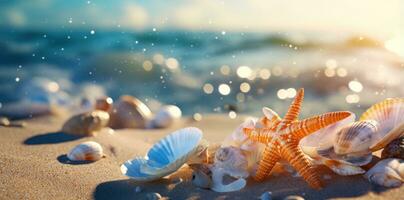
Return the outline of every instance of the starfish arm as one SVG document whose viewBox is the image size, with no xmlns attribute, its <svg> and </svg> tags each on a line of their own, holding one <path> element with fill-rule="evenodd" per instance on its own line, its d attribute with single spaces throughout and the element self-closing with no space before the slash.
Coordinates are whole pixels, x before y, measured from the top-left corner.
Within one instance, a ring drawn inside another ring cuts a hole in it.
<svg viewBox="0 0 404 200">
<path fill-rule="evenodd" d="M 262 128 L 243 128 L 243 131 L 246 136 L 251 140 L 255 142 L 258 142 L 266 144 L 270 139 L 270 129 Z"/>
<path fill-rule="evenodd" d="M 259 164 L 257 171 L 254 177 L 254 179 L 258 181 L 262 181 L 264 179 L 268 176 L 275 165 L 278 161 L 279 161 L 280 157 L 274 146 L 266 146 L 262 155 L 263 155 L 262 159 Z"/>
<path fill-rule="evenodd" d="M 282 121 L 282 126 L 280 127 L 280 131 L 294 121 L 296 121 L 300 112 L 302 103 L 304 98 L 304 89 L 302 88 L 300 89 L 299 89 L 294 100 L 290 106 L 285 116 Z"/>
<path fill-rule="evenodd" d="M 344 119 L 350 115 L 350 113 L 346 111 L 342 111 L 340 112 L 331 112 L 320 115 L 313 117 L 300 121 L 292 123 L 287 129 L 283 130 L 292 134 L 295 139 L 299 141 L 306 136 L 311 134 L 312 133 L 329 125 L 337 122 L 343 119 Z"/>
<path fill-rule="evenodd" d="M 298 147 L 297 142 L 289 142 L 287 143 L 281 147 L 280 153 L 282 157 L 283 158 L 287 160 L 297 171 L 308 184 L 312 187 L 316 189 L 318 189 L 322 188 L 322 183 L 314 167 L 311 166 L 309 161 Z"/>
</svg>

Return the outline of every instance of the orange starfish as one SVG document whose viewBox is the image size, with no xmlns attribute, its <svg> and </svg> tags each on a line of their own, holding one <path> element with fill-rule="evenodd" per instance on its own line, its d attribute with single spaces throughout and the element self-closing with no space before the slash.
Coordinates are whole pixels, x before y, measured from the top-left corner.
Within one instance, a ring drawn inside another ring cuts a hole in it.
<svg viewBox="0 0 404 200">
<path fill-rule="evenodd" d="M 309 118 L 298 122 L 298 116 L 300 112 L 301 106 L 304 96 L 304 90 L 300 89 L 297 94 L 296 97 L 290 106 L 285 116 L 282 120 L 275 112 L 268 108 L 263 108 L 264 116 L 261 121 L 264 126 L 263 128 L 244 128 L 244 133 L 253 141 L 257 141 L 266 144 L 263 154 L 262 159 L 259 164 L 256 174 L 254 178 L 259 182 L 268 176 L 274 166 L 280 159 L 284 159 L 291 164 L 309 185 L 314 188 L 319 189 L 322 187 L 321 181 L 314 168 L 310 164 L 309 160 L 305 156 L 298 146 L 300 140 L 304 137 L 318 130 L 347 117 L 351 114 L 345 111 L 328 113 Z"/>
</svg>

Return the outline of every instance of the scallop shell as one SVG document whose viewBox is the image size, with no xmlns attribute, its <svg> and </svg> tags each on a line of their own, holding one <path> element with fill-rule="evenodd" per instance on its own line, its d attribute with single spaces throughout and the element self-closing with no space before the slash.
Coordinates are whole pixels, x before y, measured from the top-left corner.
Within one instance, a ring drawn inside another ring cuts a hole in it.
<svg viewBox="0 0 404 200">
<path fill-rule="evenodd" d="M 145 128 L 149 122 L 151 118 L 152 114 L 149 108 L 142 102 L 138 99 L 131 96 L 125 95 L 120 97 L 120 98 L 117 102 L 113 104 L 113 108 L 110 112 L 111 118 L 110 123 L 110 127 L 118 129 L 121 128 Z"/>
<path fill-rule="evenodd" d="M 249 176 L 249 174 L 247 170 L 248 164 L 248 162 L 245 156 L 240 149 L 231 146 L 229 147 L 223 147 L 217 150 L 214 160 L 214 166 L 220 168 L 221 168 L 228 174 L 233 177 L 241 177 L 245 178 Z"/>
<path fill-rule="evenodd" d="M 161 108 L 160 109 L 155 116 L 152 121 L 152 127 L 157 128 L 163 128 L 171 126 L 176 121 L 180 119 L 182 115 L 181 109 L 178 107 L 174 105 L 166 105 Z"/>
<path fill-rule="evenodd" d="M 63 126 L 61 131 L 69 134 L 81 136 L 91 136 L 95 135 L 97 131 L 99 131 L 104 127 L 106 127 L 108 123 L 110 118 L 108 113 L 104 111 L 97 110 L 97 111 L 88 112 L 76 115 L 70 118 Z"/>
<path fill-rule="evenodd" d="M 152 181 L 170 174 L 176 171 L 192 157 L 197 152 L 198 148 L 197 148 L 202 138 L 202 131 L 197 128 L 189 127 L 174 132 L 159 141 L 150 149 L 145 158 L 136 157 L 135 159 L 126 161 L 121 167 L 121 172 L 125 175 L 138 181 Z"/>
<path fill-rule="evenodd" d="M 96 161 L 100 159 L 104 156 L 102 147 L 99 143 L 92 141 L 88 141 L 90 142 L 85 142 L 80 144 L 76 146 L 67 154 L 67 158 L 72 161 Z"/>
<path fill-rule="evenodd" d="M 386 159 L 379 162 L 365 174 L 365 177 L 372 183 L 383 186 L 388 187 L 397 187 L 401 185 L 404 180 L 404 160 L 398 159 Z"/>
<path fill-rule="evenodd" d="M 384 147 L 393 140 L 401 136 L 404 136 L 404 98 L 388 98 L 383 101 L 372 106 L 366 111 L 362 115 L 360 119 L 361 121 L 366 120 L 373 120 L 379 123 L 378 132 L 372 138 L 372 142 L 370 147 L 372 151 L 376 151 Z"/>
<path fill-rule="evenodd" d="M 395 158 L 404 159 L 404 137 L 401 137 L 394 140 L 386 146 L 383 150 L 381 155 L 382 159 L 389 158 Z"/>
</svg>

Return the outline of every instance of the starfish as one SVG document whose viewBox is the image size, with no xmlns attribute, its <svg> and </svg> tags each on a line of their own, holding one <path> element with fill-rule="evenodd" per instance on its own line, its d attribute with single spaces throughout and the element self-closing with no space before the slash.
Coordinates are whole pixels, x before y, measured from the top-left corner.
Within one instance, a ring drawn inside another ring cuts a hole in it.
<svg viewBox="0 0 404 200">
<path fill-rule="evenodd" d="M 343 119 L 350 115 L 348 111 L 331 112 L 309 118 L 299 121 L 298 118 L 303 100 L 304 96 L 304 89 L 299 89 L 294 100 L 290 106 L 284 118 L 282 120 L 276 112 L 268 108 L 263 108 L 264 117 L 260 120 L 264 127 L 260 128 L 244 128 L 243 131 L 250 140 L 262 143 L 266 145 L 254 179 L 258 181 L 261 181 L 267 177 L 277 162 L 281 159 L 285 160 L 294 167 L 297 171 L 310 186 L 316 189 L 322 188 L 322 183 L 314 168 L 305 155 L 298 146 L 300 140 L 304 137 L 318 130 Z"/>
</svg>

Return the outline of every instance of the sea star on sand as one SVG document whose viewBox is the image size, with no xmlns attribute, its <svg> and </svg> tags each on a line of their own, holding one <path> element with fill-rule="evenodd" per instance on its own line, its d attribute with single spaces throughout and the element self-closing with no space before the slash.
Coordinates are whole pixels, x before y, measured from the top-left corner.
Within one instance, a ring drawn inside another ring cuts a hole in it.
<svg viewBox="0 0 404 200">
<path fill-rule="evenodd" d="M 263 154 L 262 159 L 259 164 L 257 171 L 254 177 L 257 181 L 260 181 L 267 177 L 276 163 L 281 159 L 283 159 L 290 163 L 310 186 L 314 188 L 319 189 L 323 186 L 317 173 L 298 146 L 300 140 L 304 137 L 318 130 L 347 117 L 351 114 L 347 111 L 335 112 L 331 112 L 316 116 L 303 120 L 299 121 L 298 117 L 304 96 L 304 90 L 300 88 L 294 100 L 290 106 L 285 116 L 282 120 L 275 112 L 268 108 L 263 108 L 264 116 L 261 121 L 264 126 L 263 128 L 244 128 L 243 130 L 250 140 L 260 142 L 266 144 Z"/>
</svg>

